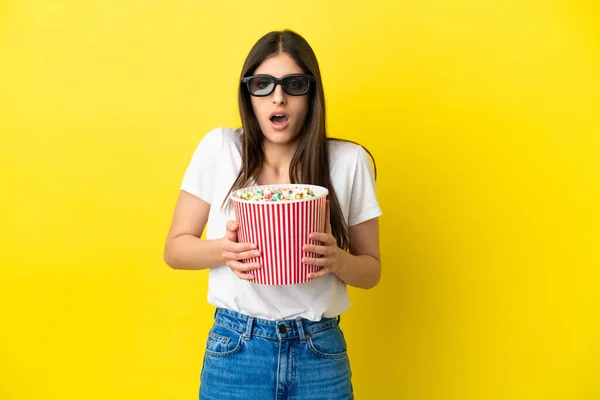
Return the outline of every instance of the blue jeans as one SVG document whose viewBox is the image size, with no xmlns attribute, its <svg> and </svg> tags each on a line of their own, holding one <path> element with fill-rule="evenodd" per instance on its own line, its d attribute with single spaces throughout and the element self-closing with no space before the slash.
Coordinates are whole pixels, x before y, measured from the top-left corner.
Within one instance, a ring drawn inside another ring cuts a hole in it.
<svg viewBox="0 0 600 400">
<path fill-rule="evenodd" d="M 314 322 L 305 319 L 269 321 L 251 317 L 232 311 L 218 308 L 215 313 L 215 320 L 208 336 L 201 375 L 200 400 L 350 400 L 354 398 L 351 380 L 351 373 L 344 336 L 339 326 L 339 318 L 327 318 Z"/>
</svg>

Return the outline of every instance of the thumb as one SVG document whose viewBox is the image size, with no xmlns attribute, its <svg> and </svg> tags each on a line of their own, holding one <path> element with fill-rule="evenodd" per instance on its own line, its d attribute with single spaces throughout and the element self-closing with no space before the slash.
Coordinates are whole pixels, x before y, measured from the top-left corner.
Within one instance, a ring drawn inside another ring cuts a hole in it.
<svg viewBox="0 0 600 400">
<path fill-rule="evenodd" d="M 226 225 L 226 235 L 229 240 L 236 242 L 237 240 L 237 230 L 239 229 L 239 225 L 235 221 L 231 220 L 229 220 Z"/>
</svg>

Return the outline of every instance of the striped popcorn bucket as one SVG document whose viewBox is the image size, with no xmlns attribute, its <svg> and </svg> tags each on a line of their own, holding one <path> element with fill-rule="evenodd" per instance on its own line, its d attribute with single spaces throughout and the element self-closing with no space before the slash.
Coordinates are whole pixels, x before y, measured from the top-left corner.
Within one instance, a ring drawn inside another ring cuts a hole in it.
<svg viewBox="0 0 600 400">
<path fill-rule="evenodd" d="M 309 273 L 319 271 L 321 267 L 302 264 L 302 257 L 321 258 L 319 254 L 303 251 L 303 244 L 323 245 L 321 241 L 309 240 L 309 234 L 313 232 L 325 232 L 326 223 L 325 219 L 327 188 L 313 185 L 290 184 L 266 185 L 249 187 L 235 191 L 230 197 L 233 202 L 236 221 L 239 225 L 238 236 L 238 242 L 246 242 L 255 243 L 261 254 L 257 257 L 243 260 L 246 263 L 259 263 L 261 268 L 253 271 L 254 277 L 252 282 L 265 285 L 289 285 L 307 282 Z M 271 202 L 240 199 L 240 193 L 254 193 L 260 189 L 276 190 L 282 188 L 309 188 L 316 194 L 313 198 L 294 200 L 282 200 Z"/>
</svg>

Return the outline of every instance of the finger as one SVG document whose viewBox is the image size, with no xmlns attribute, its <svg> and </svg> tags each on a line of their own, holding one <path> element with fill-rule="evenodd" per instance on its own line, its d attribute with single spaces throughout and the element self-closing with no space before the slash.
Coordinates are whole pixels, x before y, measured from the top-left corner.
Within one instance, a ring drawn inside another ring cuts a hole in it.
<svg viewBox="0 0 600 400">
<path fill-rule="evenodd" d="M 247 242 L 241 243 L 233 242 L 229 241 L 224 243 L 222 248 L 226 251 L 234 252 L 235 253 L 239 253 L 256 249 L 256 244 Z"/>
<path fill-rule="evenodd" d="M 308 277 L 311 281 L 312 280 L 324 277 L 325 276 L 331 272 L 329 269 L 330 268 L 322 268 L 320 271 L 311 273 L 308 274 Z"/>
<path fill-rule="evenodd" d="M 260 268 L 260 265 L 257 263 L 245 263 L 233 260 L 231 260 L 226 263 L 227 267 L 228 266 L 235 272 L 246 273 L 251 272 L 255 270 Z"/>
<path fill-rule="evenodd" d="M 250 273 L 241 272 L 234 270 L 232 270 L 237 277 L 243 280 L 245 280 L 250 281 L 254 279 L 254 274 Z"/>
<path fill-rule="evenodd" d="M 336 241 L 334 237 L 327 233 L 312 232 L 309 236 L 310 239 L 320 241 L 326 244 L 327 244 L 331 245 L 336 243 Z"/>
<path fill-rule="evenodd" d="M 332 230 L 331 228 L 330 213 L 330 202 L 328 199 L 326 202 L 326 225 L 326 233 L 331 234 Z"/>
<path fill-rule="evenodd" d="M 239 253 L 256 249 L 256 244 L 247 242 L 241 243 L 235 242 L 228 240 L 224 240 L 221 244 L 222 251 L 226 251 L 230 252 Z"/>
<path fill-rule="evenodd" d="M 322 255 L 327 255 L 331 254 L 331 250 L 328 247 L 324 246 L 306 244 L 306 245 L 303 246 L 303 251 L 308 252 L 310 252 Z"/>
<path fill-rule="evenodd" d="M 256 250 L 244 251 L 230 251 L 224 250 L 226 251 L 222 251 L 222 258 L 226 260 L 243 260 L 258 257 L 260 256 L 260 251 Z M 245 244 L 241 244 L 239 245 L 245 246 Z"/>
<path fill-rule="evenodd" d="M 239 227 L 238 223 L 236 221 L 232 220 L 228 220 L 226 226 L 227 229 L 229 230 L 236 231 Z"/>
<path fill-rule="evenodd" d="M 232 242 L 237 242 L 237 231 L 239 227 L 239 226 L 236 221 L 230 220 L 229 220 L 226 225 L 226 234 L 229 240 L 234 241 Z"/>
<path fill-rule="evenodd" d="M 316 258 L 304 257 L 302 260 L 303 263 L 307 265 L 319 266 L 324 267 L 328 265 L 332 264 L 332 260 L 328 258 Z"/>
</svg>

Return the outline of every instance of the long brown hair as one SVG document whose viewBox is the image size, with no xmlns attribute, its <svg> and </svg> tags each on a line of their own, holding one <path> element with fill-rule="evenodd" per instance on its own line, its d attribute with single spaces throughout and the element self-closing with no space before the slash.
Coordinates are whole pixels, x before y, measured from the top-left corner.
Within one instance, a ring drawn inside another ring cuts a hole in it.
<svg viewBox="0 0 600 400">
<path fill-rule="evenodd" d="M 340 248 L 347 250 L 350 245 L 349 231 L 330 177 L 328 140 L 349 141 L 341 139 L 328 138 L 326 134 L 326 118 L 324 94 L 320 71 L 317 59 L 311 47 L 303 37 L 290 30 L 270 32 L 258 40 L 249 53 L 243 66 L 240 78 L 252 75 L 265 59 L 283 52 L 291 56 L 305 73 L 315 77 L 315 83 L 309 94 L 309 107 L 305 122 L 297 137 L 298 145 L 290 165 L 289 176 L 291 184 L 308 184 L 317 185 L 327 188 L 329 192 L 328 197 L 330 204 L 330 216 L 332 232 Z M 238 91 L 238 105 L 243 129 L 242 142 L 242 167 L 222 205 L 229 204 L 229 194 L 236 190 L 244 187 L 253 179 L 258 179 L 262 170 L 265 158 L 263 144 L 263 136 L 258 122 L 252 108 L 250 96 L 244 85 L 240 84 Z M 375 161 L 370 152 L 365 149 L 372 158 L 376 173 Z"/>
</svg>

